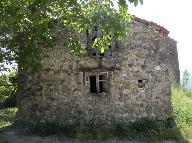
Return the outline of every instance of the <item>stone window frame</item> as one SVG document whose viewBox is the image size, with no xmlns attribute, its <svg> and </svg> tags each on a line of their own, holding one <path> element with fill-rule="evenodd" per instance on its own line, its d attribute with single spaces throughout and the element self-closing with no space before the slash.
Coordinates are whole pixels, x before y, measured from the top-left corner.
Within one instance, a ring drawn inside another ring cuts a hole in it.
<svg viewBox="0 0 192 143">
<path fill-rule="evenodd" d="M 109 80 L 108 77 L 108 71 L 104 71 L 100 72 L 96 71 L 97 72 L 91 71 L 93 72 L 87 72 L 86 77 L 86 85 L 90 85 L 88 86 L 87 86 L 89 89 L 89 93 L 95 95 L 103 94 L 104 93 L 108 93 L 109 91 L 109 87 L 108 83 L 109 85 L 108 80 Z M 92 92 L 90 92 L 90 87 L 91 86 L 90 83 L 90 76 L 96 76 L 96 86 L 97 92 L 96 93 Z M 106 84 L 106 91 L 104 92 L 100 92 L 100 82 L 105 82 Z M 103 79 L 99 79 L 99 77 L 102 75 L 103 75 L 107 78 Z"/>
</svg>

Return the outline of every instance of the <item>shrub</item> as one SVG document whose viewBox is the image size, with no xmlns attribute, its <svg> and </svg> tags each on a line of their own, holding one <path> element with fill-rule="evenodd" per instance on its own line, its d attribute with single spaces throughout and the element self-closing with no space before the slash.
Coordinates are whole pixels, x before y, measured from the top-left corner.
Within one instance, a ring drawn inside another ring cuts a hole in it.
<svg viewBox="0 0 192 143">
<path fill-rule="evenodd" d="M 142 118 L 138 120 L 137 120 L 134 122 L 130 123 L 129 128 L 134 131 L 139 132 L 146 132 L 155 131 L 159 131 L 163 126 L 164 128 L 164 124 L 154 120 L 154 119 L 149 118 L 145 117 L 147 118 Z"/>
<path fill-rule="evenodd" d="M 192 97 L 192 92 L 189 90 L 188 90 L 181 88 L 173 88 L 172 91 L 172 101 L 173 109 L 174 113 L 173 111 L 174 118 L 177 124 L 180 124 L 185 123 L 192 127 L 192 98 L 189 97 Z"/>
</svg>

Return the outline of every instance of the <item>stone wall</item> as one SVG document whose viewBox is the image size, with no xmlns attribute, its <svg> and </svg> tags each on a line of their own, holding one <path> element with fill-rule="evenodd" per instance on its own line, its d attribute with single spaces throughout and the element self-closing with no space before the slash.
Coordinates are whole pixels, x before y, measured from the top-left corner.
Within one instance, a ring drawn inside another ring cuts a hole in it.
<svg viewBox="0 0 192 143">
<path fill-rule="evenodd" d="M 59 44 L 47 51 L 43 57 L 43 67 L 42 72 L 34 75 L 26 76 L 25 84 L 20 87 L 22 94 L 18 94 L 19 104 L 18 120 L 46 122 L 56 123 L 62 125 L 71 125 L 75 124 L 86 125 L 112 125 L 116 123 L 129 121 L 144 117 L 153 117 L 158 120 L 163 120 L 171 116 L 172 112 L 171 99 L 171 82 L 178 78 L 178 60 L 177 55 L 176 42 L 155 29 L 153 24 L 152 26 L 140 21 L 136 20 L 132 22 L 132 30 L 122 41 L 118 41 L 118 43 L 105 53 L 105 57 L 92 57 L 88 56 L 84 57 L 78 57 L 70 54 L 70 51 L 63 45 Z M 90 93 L 90 75 L 105 73 L 107 78 L 107 92 L 97 93 Z M 86 38 L 81 35 L 83 40 Z"/>
</svg>

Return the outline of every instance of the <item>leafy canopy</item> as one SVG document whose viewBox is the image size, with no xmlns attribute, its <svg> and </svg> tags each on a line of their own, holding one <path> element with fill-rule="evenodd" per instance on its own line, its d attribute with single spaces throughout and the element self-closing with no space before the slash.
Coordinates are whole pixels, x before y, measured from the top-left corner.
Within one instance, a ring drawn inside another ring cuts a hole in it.
<svg viewBox="0 0 192 143">
<path fill-rule="evenodd" d="M 111 41 L 111 35 L 118 39 L 123 36 L 128 32 L 131 18 L 132 18 L 128 11 L 128 4 L 132 3 L 136 6 L 140 1 L 141 5 L 144 1 L 140 0 L 71 0 L 0 0 L 0 48 L 1 46 L 0 55 L 0 62 L 9 64 L 15 61 L 22 69 L 28 69 L 37 70 L 41 65 L 41 54 L 46 48 L 44 47 L 51 47 L 55 43 L 56 39 L 56 32 L 62 27 L 68 27 L 72 33 L 80 33 L 87 30 L 91 30 L 94 26 L 98 26 L 103 32 L 103 37 L 97 38 L 93 44 L 93 46 L 98 47 L 101 52 L 104 52 L 107 48 Z M 76 54 L 79 55 L 85 52 L 85 47 L 77 37 L 71 36 L 68 42 L 68 45 L 71 51 Z M 118 5 L 118 10 L 114 9 L 114 5 Z M 40 48 L 43 47 L 37 45 L 43 45 L 44 48 Z"/>
</svg>

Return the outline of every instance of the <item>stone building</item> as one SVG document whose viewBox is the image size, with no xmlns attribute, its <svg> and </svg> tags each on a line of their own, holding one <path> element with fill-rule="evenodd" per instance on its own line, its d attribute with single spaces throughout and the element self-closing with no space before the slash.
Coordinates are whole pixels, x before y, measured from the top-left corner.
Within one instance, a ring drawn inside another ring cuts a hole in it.
<svg viewBox="0 0 192 143">
<path fill-rule="evenodd" d="M 109 126 L 117 123 L 135 120 L 144 117 L 152 117 L 158 120 L 164 120 L 168 118 L 172 115 L 171 96 L 171 83 L 179 82 L 179 68 L 176 41 L 168 37 L 168 31 L 164 28 L 154 23 L 137 18 L 132 23 L 132 31 L 122 40 L 113 42 L 109 49 L 102 54 L 97 51 L 90 48 L 90 42 L 99 35 L 101 31 L 96 28 L 91 32 L 80 35 L 87 45 L 88 56 L 82 57 L 71 55 L 69 50 L 66 46 L 59 43 L 47 51 L 43 56 L 43 68 L 41 72 L 37 74 L 25 76 L 19 86 L 19 92 L 18 96 L 19 102 L 18 120 L 24 120 L 33 122 L 46 122 L 55 123 L 61 125 L 72 125 L 76 124 L 85 125 L 105 125 Z M 60 36 L 60 40 L 67 41 L 67 36 Z M 68 34 L 66 30 L 63 30 L 62 33 Z"/>
</svg>

